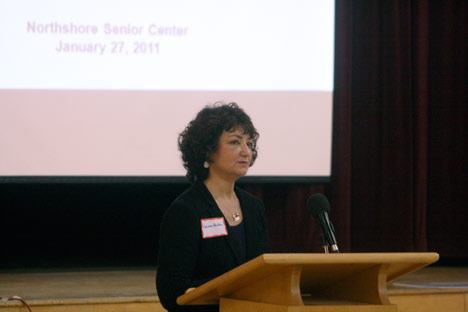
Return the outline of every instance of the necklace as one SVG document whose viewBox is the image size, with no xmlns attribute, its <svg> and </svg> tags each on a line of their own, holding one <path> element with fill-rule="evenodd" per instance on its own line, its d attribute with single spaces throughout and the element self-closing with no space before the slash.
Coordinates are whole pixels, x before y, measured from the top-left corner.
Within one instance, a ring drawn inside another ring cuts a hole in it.
<svg viewBox="0 0 468 312">
<path fill-rule="evenodd" d="M 237 198 L 238 197 L 235 197 L 234 202 L 232 200 L 228 201 L 224 200 L 217 200 L 215 199 L 216 204 L 223 214 L 225 216 L 226 220 L 228 219 L 232 220 L 231 222 L 237 222 L 241 221 L 241 217 L 242 215 L 240 210 L 239 212 L 240 206 L 240 204 Z"/>
<path fill-rule="evenodd" d="M 233 221 L 237 222 L 239 221 L 241 217 L 239 213 L 237 212 L 236 212 L 232 213 L 232 215 Z"/>
</svg>

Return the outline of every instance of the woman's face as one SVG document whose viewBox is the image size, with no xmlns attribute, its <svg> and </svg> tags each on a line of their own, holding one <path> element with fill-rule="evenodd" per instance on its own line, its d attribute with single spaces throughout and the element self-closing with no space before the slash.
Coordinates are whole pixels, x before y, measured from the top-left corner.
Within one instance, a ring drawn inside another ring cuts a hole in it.
<svg viewBox="0 0 468 312">
<path fill-rule="evenodd" d="M 247 173 L 252 161 L 252 146 L 253 142 L 251 138 L 240 129 L 235 129 L 231 131 L 224 131 L 219 139 L 218 148 L 215 153 L 212 154 L 210 167 L 209 168 L 210 176 L 217 176 L 230 179 L 237 179 Z"/>
</svg>

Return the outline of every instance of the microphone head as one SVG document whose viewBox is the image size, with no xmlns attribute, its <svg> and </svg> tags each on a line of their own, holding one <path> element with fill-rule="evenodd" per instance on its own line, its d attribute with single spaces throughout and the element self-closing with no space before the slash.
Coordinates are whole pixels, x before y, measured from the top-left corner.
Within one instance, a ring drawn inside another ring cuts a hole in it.
<svg viewBox="0 0 468 312">
<path fill-rule="evenodd" d="M 318 193 L 309 197 L 307 201 L 307 206 L 311 214 L 315 217 L 323 213 L 324 212 L 330 212 L 330 204 L 327 198 L 327 197 L 320 193 Z"/>
</svg>

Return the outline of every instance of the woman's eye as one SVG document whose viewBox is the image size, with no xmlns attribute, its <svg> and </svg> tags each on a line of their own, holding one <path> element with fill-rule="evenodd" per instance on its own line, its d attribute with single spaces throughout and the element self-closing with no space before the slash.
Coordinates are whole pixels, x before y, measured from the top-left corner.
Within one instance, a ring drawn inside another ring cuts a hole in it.
<svg viewBox="0 0 468 312">
<path fill-rule="evenodd" d="M 236 145 L 240 144 L 240 141 L 238 140 L 234 140 L 229 142 L 231 144 Z"/>
</svg>

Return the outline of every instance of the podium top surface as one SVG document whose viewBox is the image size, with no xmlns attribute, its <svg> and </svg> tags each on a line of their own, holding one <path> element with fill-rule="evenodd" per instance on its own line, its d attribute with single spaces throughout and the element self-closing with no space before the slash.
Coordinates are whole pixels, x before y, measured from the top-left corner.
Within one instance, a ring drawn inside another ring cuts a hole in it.
<svg viewBox="0 0 468 312">
<path fill-rule="evenodd" d="M 423 252 L 425 253 L 336 253 L 326 254 L 306 253 L 264 254 L 252 260 L 253 261 L 259 259 L 266 264 L 339 264 L 376 263 L 409 263 L 421 262 L 425 263 L 429 261 L 431 263 L 437 261 L 440 256 L 436 253 L 429 253 Z"/>
<path fill-rule="evenodd" d="M 421 253 L 348 253 L 328 254 L 304 253 L 263 254 L 236 268 L 227 272 L 187 293 L 178 298 L 178 304 L 191 304 L 208 303 L 237 291 L 244 286 L 257 281 L 285 268 L 296 267 L 301 268 L 301 288 L 308 291 L 325 284 L 329 284 L 352 275 L 380 265 L 387 265 L 387 282 L 435 262 L 439 259 L 439 254 L 431 252 Z"/>
</svg>

